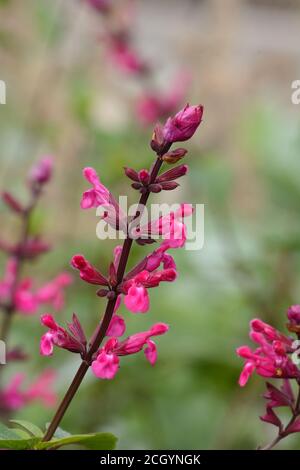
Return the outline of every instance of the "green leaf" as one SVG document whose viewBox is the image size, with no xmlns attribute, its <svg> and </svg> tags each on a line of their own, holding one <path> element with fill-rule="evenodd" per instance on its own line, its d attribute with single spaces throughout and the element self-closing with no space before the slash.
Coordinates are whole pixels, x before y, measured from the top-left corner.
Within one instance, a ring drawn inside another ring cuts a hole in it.
<svg viewBox="0 0 300 470">
<path fill-rule="evenodd" d="M 74 444 L 78 444 L 83 446 L 89 449 L 96 450 L 112 450 L 116 447 L 117 438 L 113 434 L 107 433 L 97 433 L 93 434 L 72 435 L 59 439 L 54 439 L 48 442 L 41 442 L 35 447 L 40 450 L 44 449 L 59 448 L 63 446 Z"/>
<path fill-rule="evenodd" d="M 54 438 L 60 439 L 63 438 L 71 436 L 72 435 L 68 432 L 59 427 L 58 427 L 55 432 L 54 434 Z M 47 423 L 46 426 L 46 431 L 48 428 L 50 423 Z"/>
<path fill-rule="evenodd" d="M 0 440 L 8 440 L 19 439 L 18 435 L 12 430 L 8 428 L 4 425 L 1 422 L 0 425 Z"/>
<path fill-rule="evenodd" d="M 39 427 L 32 423 L 24 420 L 10 420 L 13 424 L 17 424 L 18 425 L 22 428 L 29 432 L 30 435 L 36 437 L 43 437 L 44 433 L 43 432 Z"/>
</svg>

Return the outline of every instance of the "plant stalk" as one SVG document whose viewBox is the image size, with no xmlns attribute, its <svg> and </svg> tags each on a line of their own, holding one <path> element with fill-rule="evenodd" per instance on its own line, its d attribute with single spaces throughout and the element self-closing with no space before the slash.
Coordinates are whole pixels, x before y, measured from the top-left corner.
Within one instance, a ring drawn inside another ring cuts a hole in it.
<svg viewBox="0 0 300 470">
<path fill-rule="evenodd" d="M 82 382 L 84 377 L 90 366 L 94 354 L 98 349 L 106 335 L 106 333 L 112 318 L 117 300 L 117 296 L 113 299 L 108 301 L 103 319 L 97 333 L 94 338 L 85 357 L 76 373 L 74 378 L 66 393 L 53 418 L 43 438 L 43 442 L 50 441 L 66 412 L 71 402 Z M 127 236 L 127 237 L 124 241 L 120 260 L 117 272 L 117 281 L 118 285 L 122 282 L 126 268 L 132 245 L 133 240 Z M 158 174 L 162 164 L 161 154 L 160 156 L 159 154 L 150 174 L 150 183 L 154 182 Z M 145 206 L 151 193 L 147 190 L 144 194 L 141 195 L 139 202 L 139 206 Z M 139 212 L 137 212 L 135 218 L 139 216 Z"/>
</svg>

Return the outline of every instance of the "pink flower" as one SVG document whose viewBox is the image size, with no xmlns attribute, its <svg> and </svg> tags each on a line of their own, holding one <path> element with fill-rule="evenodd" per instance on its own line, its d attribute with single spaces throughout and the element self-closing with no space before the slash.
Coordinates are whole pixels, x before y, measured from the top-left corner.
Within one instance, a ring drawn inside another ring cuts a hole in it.
<svg viewBox="0 0 300 470">
<path fill-rule="evenodd" d="M 190 76 L 184 72 L 177 75 L 173 83 L 166 92 L 158 94 L 159 93 L 146 92 L 138 99 L 137 106 L 137 113 L 139 118 L 144 125 L 152 124 L 167 117 L 175 112 L 181 104 L 190 82 Z"/>
<path fill-rule="evenodd" d="M 237 354 L 246 360 L 245 364 L 239 379 L 240 386 L 244 386 L 254 371 L 259 375 L 264 377 L 283 378 L 300 378 L 300 372 L 289 356 L 293 351 L 293 344 L 292 340 L 279 332 L 271 326 L 257 319 L 251 321 L 250 338 L 260 346 L 253 351 L 247 346 L 243 346 L 237 349 Z"/>
<path fill-rule="evenodd" d="M 133 75 L 143 74 L 147 68 L 145 63 L 132 48 L 129 43 L 128 39 L 125 35 L 119 34 L 121 35 L 111 35 L 107 42 L 107 54 L 110 61 L 116 66 L 124 73 L 128 74 Z"/>
<path fill-rule="evenodd" d="M 114 314 L 112 318 L 108 329 L 106 333 L 107 336 L 112 337 L 118 337 L 123 336 L 124 332 L 125 334 L 126 327 L 124 319 L 118 315 Z"/>
<path fill-rule="evenodd" d="M 169 214 L 159 217 L 159 219 L 149 222 L 149 224 L 140 227 L 136 227 L 135 221 L 129 228 L 130 234 L 134 239 L 140 237 L 141 239 L 156 236 L 161 236 L 165 239 L 169 246 L 175 248 L 183 246 L 186 240 L 186 227 L 183 222 L 184 218 L 190 216 L 193 212 L 193 207 L 189 204 L 181 204 L 179 208 L 174 212 L 170 212 Z"/>
<path fill-rule="evenodd" d="M 55 346 L 68 350 L 75 353 L 85 354 L 86 349 L 86 339 L 84 333 L 77 316 L 73 313 L 73 321 L 68 325 L 71 333 L 57 324 L 52 315 L 48 314 L 41 315 L 41 323 L 49 329 L 42 337 L 40 343 L 40 353 L 44 356 L 49 356 L 53 354 L 54 345 Z"/>
<path fill-rule="evenodd" d="M 74 268 L 79 270 L 81 279 L 91 284 L 99 285 L 108 286 L 108 280 L 91 264 L 83 256 L 78 254 L 78 255 L 73 256 L 72 261 L 71 259 L 71 264 Z"/>
<path fill-rule="evenodd" d="M 111 0 L 84 0 L 86 3 L 96 10 L 102 13 L 106 13 L 109 9 L 111 5 Z"/>
<path fill-rule="evenodd" d="M 53 161 L 52 157 L 47 156 L 43 158 L 35 165 L 34 165 L 30 172 L 29 178 L 31 183 L 33 183 L 41 185 L 46 183 L 51 179 L 53 168 Z"/>
<path fill-rule="evenodd" d="M 109 191 L 101 182 L 96 172 L 93 168 L 88 167 L 83 169 L 83 174 L 85 178 L 93 187 L 83 193 L 81 204 L 81 208 L 85 209 L 102 207 L 104 211 L 101 218 L 117 230 L 121 229 L 126 231 L 126 218 L 123 212 Z"/>
<path fill-rule="evenodd" d="M 149 288 L 157 287 L 162 282 L 173 282 L 177 276 L 176 270 L 172 268 L 168 269 L 163 269 L 159 271 L 155 271 L 151 272 L 146 270 L 141 271 L 133 277 L 125 281 L 122 285 L 122 291 L 125 295 L 124 300 L 125 305 L 132 313 L 146 313 L 149 308 L 149 298 L 147 290 Z"/>
<path fill-rule="evenodd" d="M 163 133 L 165 141 L 171 143 L 189 140 L 194 134 L 200 124 L 202 120 L 203 112 L 203 105 L 193 106 L 189 106 L 188 104 L 172 118 L 169 118 L 163 128 Z"/>
<path fill-rule="evenodd" d="M 60 273 L 57 277 L 34 292 L 32 289 L 33 283 L 32 279 L 28 278 L 21 281 L 17 287 L 14 297 L 14 300 L 17 310 L 24 314 L 35 314 L 40 306 L 43 304 L 49 304 L 57 311 L 61 310 L 64 305 L 64 288 L 68 286 L 72 281 L 72 277 L 67 273 Z"/>
<path fill-rule="evenodd" d="M 53 280 L 44 285 L 43 287 L 39 288 L 36 294 L 38 301 L 41 304 L 47 303 L 51 305 L 57 311 L 61 310 L 64 306 L 64 288 L 68 286 L 72 283 L 72 276 L 69 274 L 65 272 L 61 273 Z"/>
<path fill-rule="evenodd" d="M 113 379 L 117 372 L 119 367 L 119 356 L 124 356 L 134 354 L 140 352 L 145 347 L 144 352 L 147 360 L 153 365 L 155 364 L 157 358 L 156 347 L 155 343 L 149 339 L 153 336 L 161 335 L 167 332 L 169 328 L 165 323 L 159 323 L 154 325 L 147 331 L 135 334 L 120 342 L 117 338 L 113 337 L 108 340 L 104 346 L 98 352 L 97 358 L 92 363 L 92 370 L 95 376 L 104 379 Z"/>
<path fill-rule="evenodd" d="M 32 402 L 37 400 L 41 401 L 44 406 L 51 406 L 55 405 L 57 398 L 56 393 L 51 389 L 56 378 L 56 373 L 51 370 L 45 370 L 26 390 L 22 386 L 25 380 L 25 374 L 21 373 L 16 374 L 11 380 L 10 382 L 4 389 L 0 390 L 0 408 L 9 411 L 13 410 L 14 411 L 19 409 Z"/>
<path fill-rule="evenodd" d="M 25 393 L 25 399 L 29 402 L 36 400 L 40 400 L 44 405 L 50 407 L 54 406 L 57 400 L 57 395 L 51 389 L 52 385 L 55 380 L 57 375 L 54 370 L 45 370 L 28 388 Z"/>
</svg>

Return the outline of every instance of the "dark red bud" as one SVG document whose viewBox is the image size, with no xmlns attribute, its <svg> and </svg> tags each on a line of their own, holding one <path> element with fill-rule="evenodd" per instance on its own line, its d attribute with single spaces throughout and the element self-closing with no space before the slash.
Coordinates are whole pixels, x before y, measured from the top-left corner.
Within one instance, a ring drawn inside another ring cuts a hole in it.
<svg viewBox="0 0 300 470">
<path fill-rule="evenodd" d="M 183 176 L 188 172 L 188 166 L 186 165 L 180 165 L 176 167 L 169 170 L 162 174 L 156 179 L 156 183 L 166 182 L 167 181 L 171 181 Z"/>
<path fill-rule="evenodd" d="M 187 150 L 183 148 L 179 148 L 172 151 L 165 153 L 162 158 L 166 163 L 172 164 L 176 163 L 180 160 L 186 155 L 187 151 Z"/>
<path fill-rule="evenodd" d="M 132 188 L 138 190 L 142 188 L 142 184 L 140 183 L 132 183 L 131 186 Z"/>
<path fill-rule="evenodd" d="M 157 193 L 161 192 L 162 188 L 163 187 L 159 184 L 150 184 L 148 188 L 150 192 Z"/>
<path fill-rule="evenodd" d="M 159 154 L 162 150 L 165 144 L 165 141 L 163 133 L 163 129 L 162 125 L 158 123 L 155 127 L 153 133 L 152 138 L 150 144 L 152 150 Z"/>
<path fill-rule="evenodd" d="M 116 295 L 117 294 L 113 291 L 109 291 L 106 296 L 108 300 L 112 300 L 115 299 Z"/>
<path fill-rule="evenodd" d="M 163 190 L 167 190 L 167 191 L 176 189 L 179 185 L 180 186 L 179 184 L 173 181 L 169 181 L 171 182 L 162 182 L 160 185 Z"/>
<path fill-rule="evenodd" d="M 140 182 L 144 185 L 147 185 L 149 183 L 150 177 L 148 170 L 143 169 L 141 170 L 140 170 L 138 174 Z"/>
<path fill-rule="evenodd" d="M 139 176 L 137 172 L 133 169 L 128 167 L 124 167 L 125 175 L 132 180 L 136 182 L 139 182 Z"/>
<path fill-rule="evenodd" d="M 96 292 L 97 296 L 102 297 L 106 297 L 109 291 L 110 290 L 104 289 L 100 289 Z"/>
</svg>

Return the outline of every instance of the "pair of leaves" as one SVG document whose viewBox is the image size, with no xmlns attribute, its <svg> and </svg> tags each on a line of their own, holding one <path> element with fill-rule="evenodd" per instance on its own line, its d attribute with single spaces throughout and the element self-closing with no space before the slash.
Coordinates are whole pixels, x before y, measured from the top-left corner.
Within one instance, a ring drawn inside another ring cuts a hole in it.
<svg viewBox="0 0 300 470">
<path fill-rule="evenodd" d="M 13 420 L 12 423 L 18 427 L 13 428 L 9 428 L 0 423 L 0 449 L 23 450 L 33 449 L 34 450 L 38 450 L 57 449 L 61 447 L 74 444 L 79 445 L 92 450 L 110 450 L 114 449 L 117 441 L 117 439 L 113 434 L 107 433 L 80 434 L 76 435 L 72 435 L 59 428 L 57 430 L 50 442 L 43 442 L 42 440 L 44 433 L 41 429 L 34 424 L 23 420 Z"/>
</svg>

